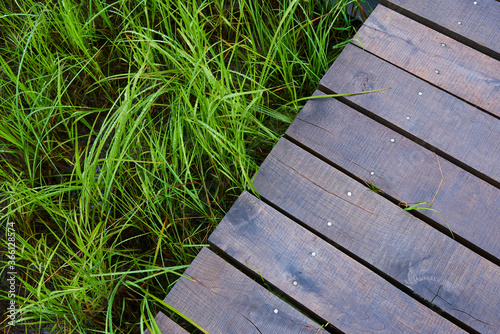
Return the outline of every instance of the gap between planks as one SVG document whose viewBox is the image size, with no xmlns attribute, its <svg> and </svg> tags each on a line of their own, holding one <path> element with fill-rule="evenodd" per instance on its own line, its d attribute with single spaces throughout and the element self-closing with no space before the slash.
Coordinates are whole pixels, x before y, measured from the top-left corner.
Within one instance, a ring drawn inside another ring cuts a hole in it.
<svg viewBox="0 0 500 334">
<path fill-rule="evenodd" d="M 500 119 L 500 62 L 486 55 L 415 21 L 384 6 L 378 6 L 369 18 L 358 31 L 353 43 L 361 47 L 365 50 L 406 71 L 493 115 Z M 500 15 L 496 20 L 500 21 Z"/>
<path fill-rule="evenodd" d="M 380 4 L 389 8 L 456 40 L 493 58 L 500 61 L 500 3 L 496 0 L 459 1 L 451 2 L 448 0 L 434 0 L 431 6 L 426 2 L 411 0 L 381 0 Z M 442 10 L 436 10 L 437 7 Z"/>
</svg>

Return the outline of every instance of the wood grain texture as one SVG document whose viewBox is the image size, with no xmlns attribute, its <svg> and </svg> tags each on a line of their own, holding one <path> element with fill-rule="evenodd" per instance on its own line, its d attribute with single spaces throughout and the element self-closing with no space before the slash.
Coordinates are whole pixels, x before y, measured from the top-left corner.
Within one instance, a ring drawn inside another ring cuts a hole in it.
<svg viewBox="0 0 500 334">
<path fill-rule="evenodd" d="M 464 0 L 451 2 L 448 0 L 434 0 L 431 5 L 425 1 L 403 0 L 384 0 L 380 2 L 391 8 L 402 12 L 409 17 L 425 24 L 458 40 L 468 44 L 493 57 L 500 60 L 500 3 L 495 0 L 479 0 L 475 1 Z"/>
<path fill-rule="evenodd" d="M 261 196 L 308 226 L 319 234 L 341 246 L 396 280 L 452 316 L 482 333 L 500 333 L 499 307 L 500 303 L 500 267 L 476 254 L 359 183 L 289 141 L 281 139 L 259 169 L 253 184 Z M 257 240 L 263 237 L 258 235 Z"/>
<path fill-rule="evenodd" d="M 493 256 L 500 260 L 500 189 L 496 188 L 412 141 L 351 108 L 335 99 L 326 98 L 312 100 L 307 103 L 286 132 L 287 135 L 320 155 L 326 160 L 332 162 L 366 182 L 374 182 L 378 189 L 401 202 L 413 203 L 433 201 L 432 207 L 441 213 L 425 210 L 419 211 L 448 229 L 440 213 L 444 216 L 454 233 L 461 236 Z M 408 128 L 415 127 L 413 118 L 405 119 Z M 319 91 L 313 95 L 322 95 Z M 394 144 L 389 139 L 395 139 Z"/>
<path fill-rule="evenodd" d="M 248 193 L 243 193 L 210 237 L 211 242 L 242 264 L 257 272 L 272 284 L 289 296 L 345 333 L 383 332 L 390 333 L 441 333 L 462 332 L 459 328 L 424 306 L 365 267 Z"/>
<path fill-rule="evenodd" d="M 153 331 L 154 334 L 188 334 L 188 332 L 182 328 L 176 323 L 169 318 L 164 314 L 160 311 L 155 318 L 156 326 L 157 324 L 158 330 Z M 146 330 L 143 334 L 151 334 L 150 330 Z"/>
<path fill-rule="evenodd" d="M 500 62 L 459 42 L 383 6 L 378 6 L 360 29 L 356 37 L 359 41 L 354 43 L 362 46 L 366 50 L 407 71 L 449 92 L 500 117 Z M 500 20 L 500 14 L 496 19 Z"/>
<path fill-rule="evenodd" d="M 184 278 L 180 278 L 164 301 L 174 307 L 206 330 L 211 334 L 240 333 L 311 333 L 324 333 L 323 329 L 318 325 L 223 260 L 207 248 L 203 248 L 184 274 L 195 281 Z M 273 312 L 277 309 L 278 313 Z"/>
<path fill-rule="evenodd" d="M 348 45 L 343 51 L 320 82 L 323 91 L 331 91 L 339 93 L 349 93 L 391 87 L 385 91 L 346 97 L 347 101 L 362 108 L 373 117 L 435 151 L 439 152 L 449 159 L 466 167 L 498 186 L 500 182 L 500 169 L 498 165 L 500 158 L 500 120 L 487 114 L 467 103 L 416 77 L 368 53 L 353 45 Z M 411 123 L 406 118 L 410 117 Z"/>
</svg>

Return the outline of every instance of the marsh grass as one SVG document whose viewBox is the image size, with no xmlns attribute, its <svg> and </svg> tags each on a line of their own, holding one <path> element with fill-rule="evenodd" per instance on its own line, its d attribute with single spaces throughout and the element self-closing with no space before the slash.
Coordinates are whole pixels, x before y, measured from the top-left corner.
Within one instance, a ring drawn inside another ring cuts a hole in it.
<svg viewBox="0 0 500 334">
<path fill-rule="evenodd" d="M 310 96 L 334 59 L 353 34 L 352 23 L 344 11 L 348 1 L 338 1 L 336 5 L 321 1 L 256 1 L 98 0 L 24 1 L 6 0 L 0 3 L 0 194 L 2 224 L 14 223 L 16 234 L 17 296 L 17 322 L 38 329 L 47 328 L 55 332 L 141 332 L 159 310 L 170 311 L 159 302 L 205 242 L 209 234 L 250 180 L 259 165 L 302 106 L 301 98 Z M 0 310 L 9 302 L 8 293 L 1 291 Z M 7 258 L 1 257 L 1 272 L 4 279 L 7 271 Z M 1 248 L 6 249 L 7 239 L 2 237 Z"/>
</svg>

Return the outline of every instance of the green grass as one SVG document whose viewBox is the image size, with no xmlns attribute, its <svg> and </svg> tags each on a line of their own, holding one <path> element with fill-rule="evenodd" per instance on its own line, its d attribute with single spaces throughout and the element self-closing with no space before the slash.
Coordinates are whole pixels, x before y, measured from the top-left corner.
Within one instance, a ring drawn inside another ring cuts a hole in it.
<svg viewBox="0 0 500 334">
<path fill-rule="evenodd" d="M 311 95 L 321 78 L 353 33 L 352 23 L 344 11 L 348 1 L 339 1 L 336 6 L 322 1 L 274 1 L 96 0 L 26 1 L 4 0 L 0 5 L 0 194 L 2 231 L 7 231 L 7 222 L 13 223 L 16 236 L 17 291 L 17 323 L 64 333 L 105 332 L 126 333 L 141 332 L 159 310 L 169 311 L 159 302 L 206 241 L 207 237 L 242 191 L 248 187 L 252 175 L 303 105 L 300 99 Z M 11 299 L 3 287 L 0 293 L 0 311 Z M 9 269 L 5 255 L 0 262 L 1 277 L 5 278 Z M 3 255 L 8 249 L 6 233 L 0 242 Z"/>
</svg>

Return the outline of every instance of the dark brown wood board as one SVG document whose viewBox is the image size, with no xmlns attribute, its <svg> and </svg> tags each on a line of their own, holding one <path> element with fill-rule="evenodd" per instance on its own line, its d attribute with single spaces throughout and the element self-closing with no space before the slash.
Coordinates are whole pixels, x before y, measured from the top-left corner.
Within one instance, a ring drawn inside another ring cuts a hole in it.
<svg viewBox="0 0 500 334">
<path fill-rule="evenodd" d="M 454 232 L 488 253 L 500 260 L 500 189 L 496 188 L 421 146 L 333 98 L 313 99 L 307 103 L 285 133 L 289 137 L 360 179 L 373 184 L 381 191 L 400 202 L 412 203 L 425 202 L 432 203 L 432 207 L 440 212 L 421 209 L 420 213 L 424 214 L 447 229 L 446 222 Z M 410 127 L 413 118 L 407 120 Z M 313 95 L 322 95 L 319 91 Z"/>
<path fill-rule="evenodd" d="M 500 117 L 500 62 L 488 56 L 438 32 L 383 6 L 378 6 L 357 33 L 354 43 L 363 47 L 367 51 L 463 99 Z"/>
<path fill-rule="evenodd" d="M 435 0 L 430 4 L 424 1 L 406 0 L 382 0 L 381 3 L 395 10 L 403 13 L 413 19 L 423 23 L 460 41 L 472 46 L 485 53 L 500 60 L 500 3 L 496 0 L 479 0 L 475 1 L 467 0 L 455 1 L 451 2 L 448 0 Z"/>
<path fill-rule="evenodd" d="M 360 92 L 389 87 L 389 89 L 379 92 L 346 97 L 345 99 L 379 121 L 429 148 L 455 163 L 475 173 L 492 184 L 500 187 L 500 169 L 498 165 L 500 158 L 500 120 L 420 79 L 372 55 L 353 45 L 347 45 L 341 54 L 320 82 L 321 90 L 325 92 L 346 93 Z"/>
<path fill-rule="evenodd" d="M 315 333 L 324 333 L 323 329 L 317 324 L 239 271 L 219 257 L 207 248 L 203 248 L 184 274 L 191 279 L 180 278 L 164 301 L 188 317 L 211 334 L 224 333 Z"/>
<path fill-rule="evenodd" d="M 163 334 L 188 334 L 188 332 L 182 328 L 176 323 L 169 318 L 164 314 L 160 311 L 155 318 L 155 321 L 159 331 L 153 331 L 154 334 L 160 333 Z M 151 333 L 148 329 L 143 333 L 146 334 L 151 334 Z"/>
<path fill-rule="evenodd" d="M 327 239 L 340 246 L 412 290 L 420 296 L 469 326 L 482 333 L 500 333 L 499 307 L 500 303 L 500 268 L 392 203 L 336 169 L 285 139 L 281 139 L 263 163 L 255 177 L 253 184 L 261 196 Z M 259 234 L 256 239 L 262 241 Z"/>
<path fill-rule="evenodd" d="M 245 191 L 238 199 L 209 239 L 212 243 L 242 264 L 253 270 L 288 296 L 329 322 L 338 329 L 346 333 L 378 332 L 397 333 L 440 333 L 463 332 L 459 328 L 415 300 L 348 256 Z"/>
</svg>

